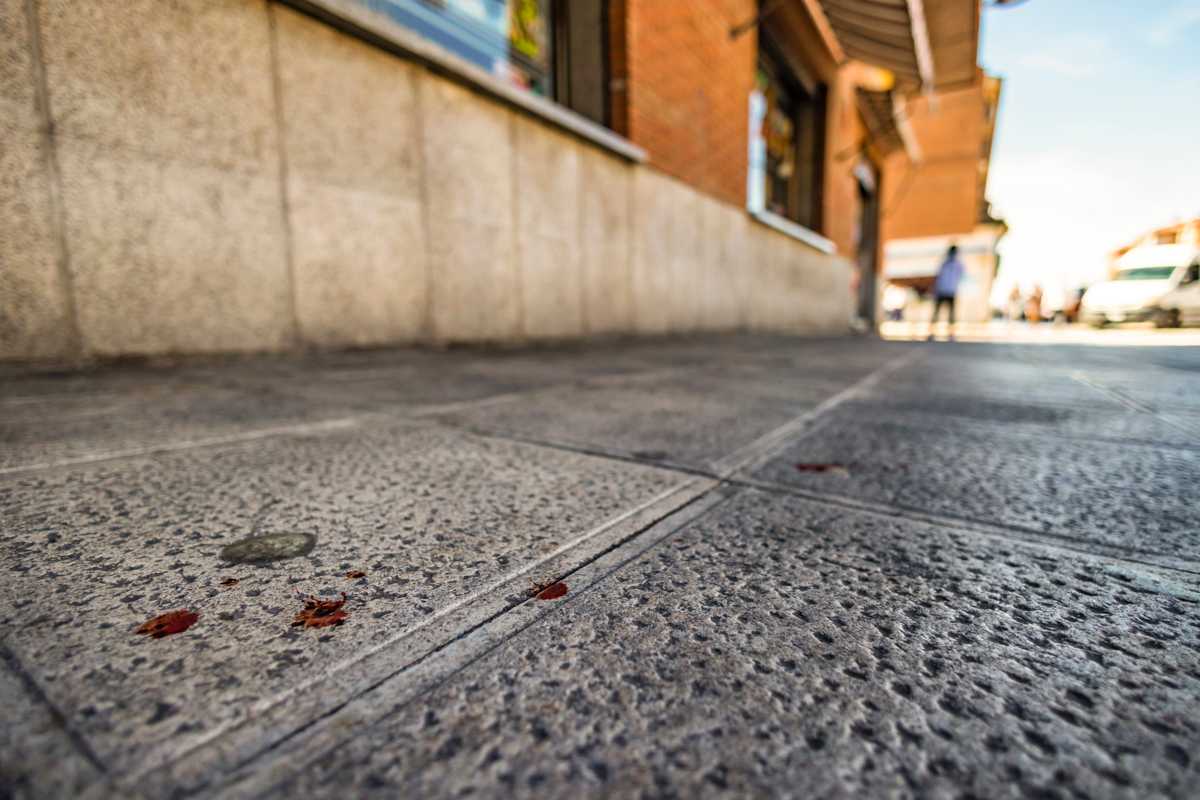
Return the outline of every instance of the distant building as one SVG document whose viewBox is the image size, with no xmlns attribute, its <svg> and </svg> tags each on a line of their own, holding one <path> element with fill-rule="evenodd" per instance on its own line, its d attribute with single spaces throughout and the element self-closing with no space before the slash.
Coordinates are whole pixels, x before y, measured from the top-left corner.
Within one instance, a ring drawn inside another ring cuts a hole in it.
<svg viewBox="0 0 1200 800">
<path fill-rule="evenodd" d="M 1137 247 L 1147 245 L 1171 245 L 1175 244 L 1192 246 L 1200 249 L 1200 216 L 1192 219 L 1178 222 L 1148 231 L 1126 244 L 1111 252 L 1109 258 L 1109 269 L 1110 277 L 1115 275 L 1117 261 L 1127 253 Z"/>
<path fill-rule="evenodd" d="M 994 217 L 985 198 L 991 151 L 1001 92 L 1001 80 L 979 71 L 968 84 L 914 99 L 908 106 L 908 120 L 921 149 L 919 160 L 890 159 L 884 173 L 889 187 L 883 211 L 884 253 L 883 281 L 927 292 L 949 245 L 957 244 L 968 272 L 959 292 L 958 318 L 965 321 L 984 321 L 990 318 L 989 296 L 999 264 L 997 245 L 1008 229 L 1003 221 Z M 927 319 L 927 302 L 914 301 L 906 310 L 907 318 Z"/>
<path fill-rule="evenodd" d="M 907 204 L 942 195 L 940 185 L 979 195 L 979 175 L 964 182 L 947 163 L 927 106 L 933 96 L 946 112 L 982 101 L 977 62 L 980 0 L 362 0 L 183 0 L 130 4 L 109 0 L 72 4 L 0 0 L 5 47 L 0 103 L 6 170 L 0 183 L 0 358 L 14 359 L 358 346 L 413 342 L 513 341 L 706 330 L 847 331 L 853 316 L 873 325 L 883 233 L 923 237 Z M 887 217 L 908 162 L 920 151 L 927 154 L 900 218 Z M 962 146 L 976 154 L 983 139 L 978 123 Z M 960 232 L 952 213 L 932 233 Z"/>
<path fill-rule="evenodd" d="M 999 268 L 998 243 L 1008 229 L 1004 221 L 986 214 L 968 233 L 892 240 L 885 245 L 885 283 L 910 287 L 920 292 L 928 292 L 932 287 L 936 272 L 950 244 L 957 244 L 966 274 L 957 294 L 956 317 L 960 321 L 983 322 L 991 317 L 990 295 L 994 278 Z M 914 296 L 905 309 L 905 319 L 923 320 L 929 317 L 931 301 Z"/>
</svg>

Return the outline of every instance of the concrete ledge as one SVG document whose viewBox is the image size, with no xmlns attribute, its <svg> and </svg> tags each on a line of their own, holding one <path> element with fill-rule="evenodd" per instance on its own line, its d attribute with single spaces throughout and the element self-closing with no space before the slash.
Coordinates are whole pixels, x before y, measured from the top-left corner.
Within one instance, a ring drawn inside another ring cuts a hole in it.
<svg viewBox="0 0 1200 800">
<path fill-rule="evenodd" d="M 805 227 L 772 212 L 751 210 L 747 211 L 753 219 L 773 229 L 810 246 L 821 252 L 831 255 L 836 255 L 836 246 L 833 241 Z"/>
<path fill-rule="evenodd" d="M 417 61 L 439 74 L 567 131 L 632 162 L 642 163 L 647 160 L 646 152 L 623 137 L 562 106 L 511 85 L 368 8 L 355 0 L 279 0 L 287 5 L 317 17 L 353 35 L 379 47 Z"/>
</svg>

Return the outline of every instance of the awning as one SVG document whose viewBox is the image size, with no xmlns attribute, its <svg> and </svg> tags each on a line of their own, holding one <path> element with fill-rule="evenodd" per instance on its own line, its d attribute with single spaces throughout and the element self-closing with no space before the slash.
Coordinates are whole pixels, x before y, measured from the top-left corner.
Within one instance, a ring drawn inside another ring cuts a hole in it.
<svg viewBox="0 0 1200 800">
<path fill-rule="evenodd" d="M 975 81 L 979 24 L 979 0 L 820 0 L 820 6 L 847 57 L 890 70 L 895 75 L 898 90 L 903 91 L 939 89 Z"/>
</svg>

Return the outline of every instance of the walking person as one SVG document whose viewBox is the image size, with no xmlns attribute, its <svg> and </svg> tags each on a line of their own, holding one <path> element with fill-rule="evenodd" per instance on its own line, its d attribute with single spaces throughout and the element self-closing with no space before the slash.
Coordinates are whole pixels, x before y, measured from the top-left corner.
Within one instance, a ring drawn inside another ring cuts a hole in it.
<svg viewBox="0 0 1200 800">
<path fill-rule="evenodd" d="M 1040 323 L 1042 320 L 1042 312 L 1043 292 L 1042 288 L 1039 284 L 1035 284 L 1034 288 L 1027 300 L 1025 316 L 1028 323 Z"/>
<path fill-rule="evenodd" d="M 1021 311 L 1022 299 L 1019 286 L 1014 284 L 1008 297 L 1007 307 L 1005 312 L 1007 321 L 1010 325 L 1020 319 L 1022 314 Z"/>
<path fill-rule="evenodd" d="M 942 305 L 948 305 L 949 340 L 954 340 L 955 310 L 955 298 L 965 270 L 959 258 L 957 245 L 950 245 L 935 278 L 933 306 L 928 340 L 933 342 L 938 315 Z"/>
</svg>

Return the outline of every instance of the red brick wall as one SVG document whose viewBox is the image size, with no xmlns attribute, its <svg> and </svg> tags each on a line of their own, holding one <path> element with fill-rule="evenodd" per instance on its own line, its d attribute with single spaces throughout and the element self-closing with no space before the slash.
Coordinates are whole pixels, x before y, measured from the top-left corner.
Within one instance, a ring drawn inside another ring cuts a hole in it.
<svg viewBox="0 0 1200 800">
<path fill-rule="evenodd" d="M 610 6 L 624 6 L 623 50 L 619 62 L 626 72 L 613 75 L 626 93 L 623 134 L 648 151 L 651 164 L 707 193 L 738 206 L 744 205 L 748 155 L 748 96 L 753 89 L 758 42 L 755 26 L 731 41 L 730 28 L 752 20 L 757 12 L 756 0 L 611 0 Z M 867 133 L 857 109 L 854 79 L 831 60 L 811 19 L 800 4 L 783 4 L 764 24 L 772 25 L 776 36 L 801 57 L 828 88 L 824 193 L 821 232 L 834 241 L 841 256 L 855 260 L 860 204 L 853 166 L 861 156 Z"/>
<path fill-rule="evenodd" d="M 705 192 L 733 204 L 744 205 L 747 164 L 748 95 L 753 90 L 757 44 L 754 28 L 731 40 L 730 29 L 753 18 L 757 12 L 756 0 L 621 0 L 626 11 L 624 64 L 627 99 L 626 136 L 648 152 L 651 164 Z"/>
<path fill-rule="evenodd" d="M 826 135 L 827 139 L 824 194 L 825 209 L 822 233 L 835 243 L 840 254 L 853 260 L 858 249 L 857 228 L 860 212 L 858 181 L 853 172 L 854 166 L 862 156 L 861 144 L 866 134 L 855 101 L 855 86 L 849 75 L 844 73 L 837 76 L 828 88 L 829 103 Z"/>
</svg>

